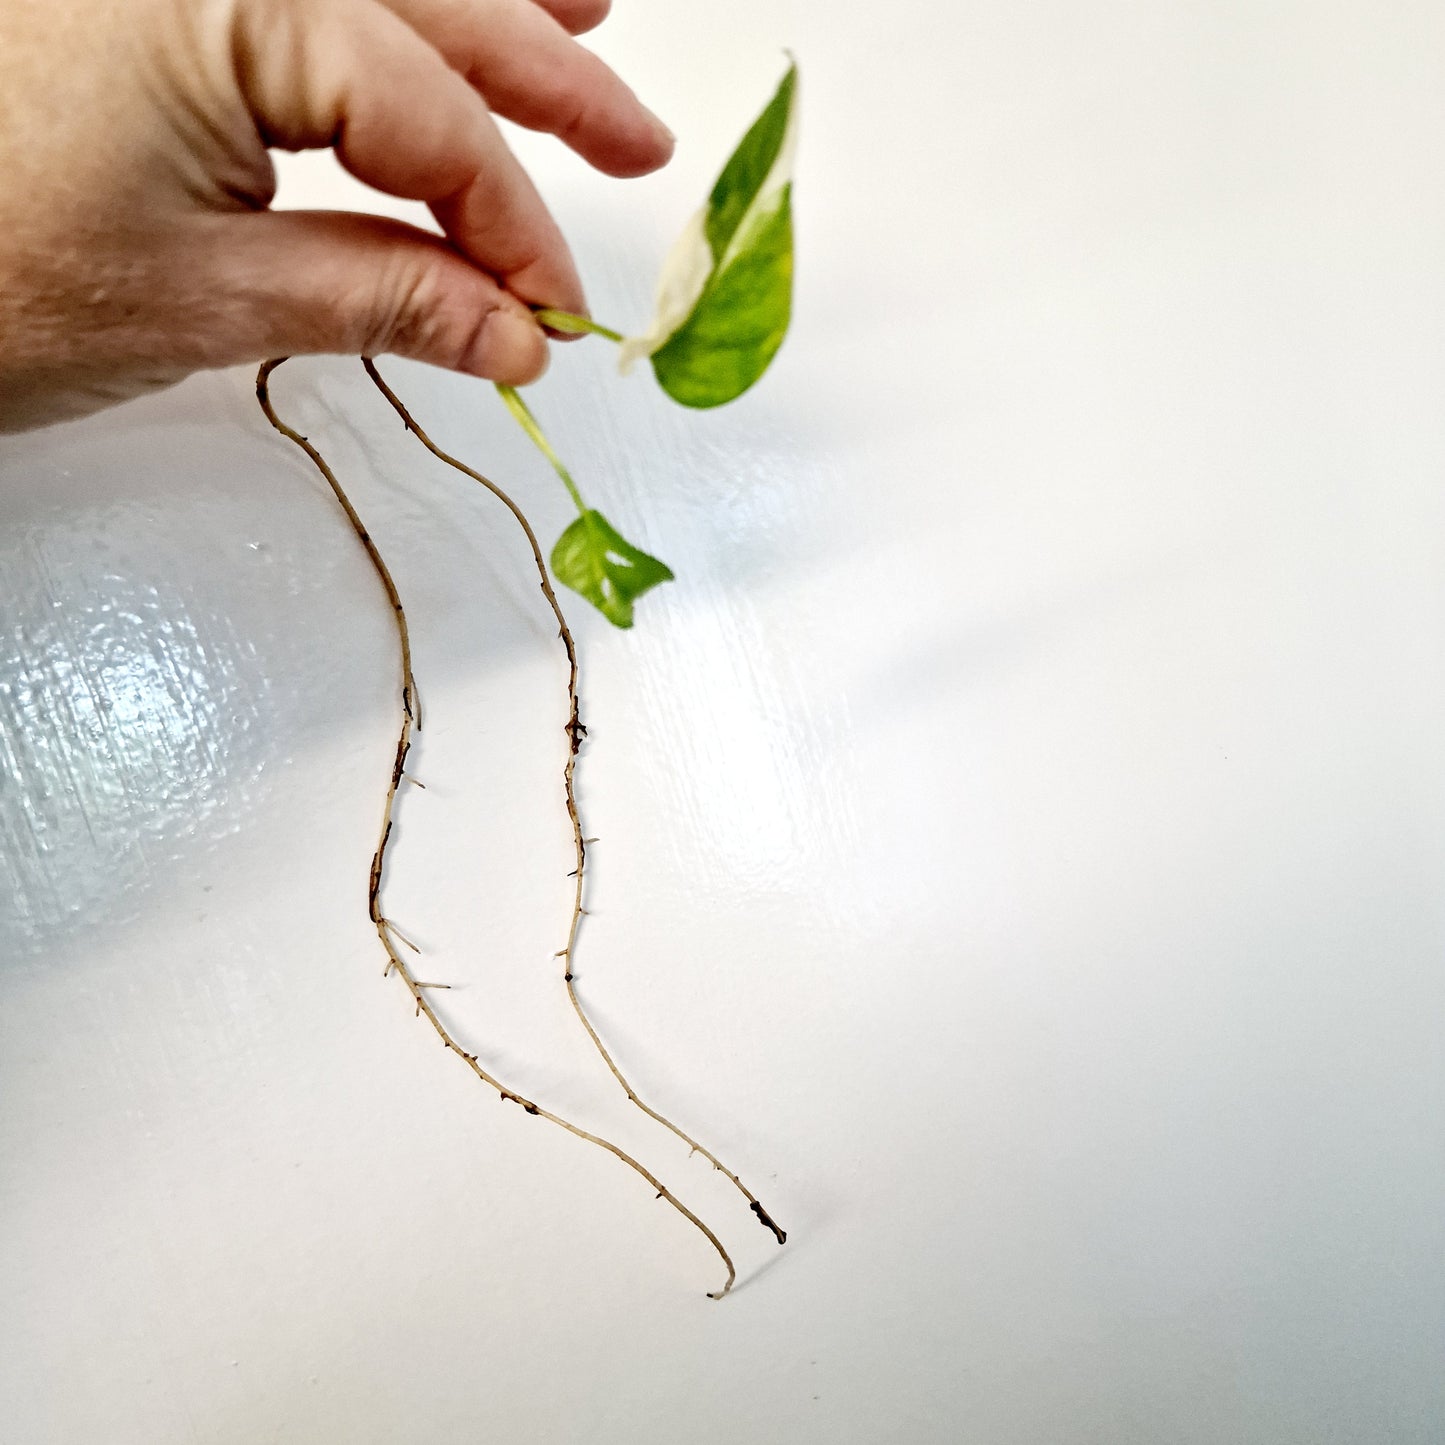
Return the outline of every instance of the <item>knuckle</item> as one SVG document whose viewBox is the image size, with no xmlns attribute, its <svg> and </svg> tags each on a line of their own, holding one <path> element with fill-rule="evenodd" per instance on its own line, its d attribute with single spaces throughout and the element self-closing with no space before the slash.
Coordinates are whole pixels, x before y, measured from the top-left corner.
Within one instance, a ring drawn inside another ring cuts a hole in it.
<svg viewBox="0 0 1445 1445">
<path fill-rule="evenodd" d="M 381 269 L 369 306 L 362 309 L 363 334 L 358 338 L 364 353 L 390 351 L 411 356 L 432 356 L 443 336 L 443 317 L 446 293 L 442 279 L 440 258 L 429 256 L 409 256 Z"/>
<path fill-rule="evenodd" d="M 482 293 L 479 286 L 458 285 L 456 270 L 442 255 L 413 258 L 382 283 L 360 344 L 364 355 L 385 351 L 427 361 L 452 370 L 474 370 L 495 348 L 493 322 L 502 308 L 499 298 Z"/>
</svg>

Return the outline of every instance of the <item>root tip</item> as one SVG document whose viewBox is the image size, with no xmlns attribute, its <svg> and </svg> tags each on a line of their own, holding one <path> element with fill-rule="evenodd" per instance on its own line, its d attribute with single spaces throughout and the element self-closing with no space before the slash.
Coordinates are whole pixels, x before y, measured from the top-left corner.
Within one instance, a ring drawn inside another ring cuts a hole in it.
<svg viewBox="0 0 1445 1445">
<path fill-rule="evenodd" d="M 776 1238 L 779 1245 L 785 1244 L 787 1237 L 786 1232 L 779 1227 L 759 1201 L 753 1200 L 750 1206 L 751 1211 L 756 1215 L 762 1225 L 770 1231 Z"/>
</svg>

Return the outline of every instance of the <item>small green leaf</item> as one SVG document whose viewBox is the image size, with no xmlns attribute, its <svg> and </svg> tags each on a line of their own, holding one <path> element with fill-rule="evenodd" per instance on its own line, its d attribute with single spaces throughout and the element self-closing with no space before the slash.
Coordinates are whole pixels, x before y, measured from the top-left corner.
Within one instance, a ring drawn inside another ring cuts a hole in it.
<svg viewBox="0 0 1445 1445">
<path fill-rule="evenodd" d="M 645 592 L 662 583 L 673 580 L 673 573 L 664 563 L 628 543 L 598 511 L 586 510 L 562 533 L 551 554 L 551 568 L 558 580 L 590 601 L 619 629 L 633 626 L 633 602 Z"/>
<path fill-rule="evenodd" d="M 790 322 L 793 263 L 791 175 L 796 136 L 797 73 L 795 65 L 788 70 L 773 97 L 727 162 L 703 209 L 695 215 L 671 251 L 659 281 L 655 317 L 647 333 L 623 342 L 619 361 L 625 372 L 635 360 L 650 356 L 660 386 L 677 401 L 693 407 L 714 407 L 736 398 L 763 374 L 782 342 Z"/>
</svg>

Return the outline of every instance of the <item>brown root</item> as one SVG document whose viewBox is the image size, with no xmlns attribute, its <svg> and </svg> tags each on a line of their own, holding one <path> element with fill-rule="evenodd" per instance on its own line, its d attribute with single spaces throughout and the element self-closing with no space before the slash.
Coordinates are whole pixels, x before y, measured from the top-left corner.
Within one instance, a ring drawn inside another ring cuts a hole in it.
<svg viewBox="0 0 1445 1445">
<path fill-rule="evenodd" d="M 414 1001 L 416 1014 L 425 1016 L 446 1048 L 462 1060 L 481 1081 L 496 1091 L 502 1100 L 517 1103 L 526 1113 L 547 1119 L 565 1131 L 612 1154 L 641 1178 L 709 1241 L 727 1268 L 727 1280 L 721 1289 L 708 1295 L 719 1300 L 733 1287 L 737 1274 L 727 1251 L 711 1229 L 637 1160 L 607 1139 L 594 1135 L 505 1086 L 457 1043 L 425 995 L 427 989 L 439 986 L 416 980 L 396 944 L 416 949 L 381 912 L 380 898 L 398 788 L 404 772 L 414 730 L 420 728 L 420 713 L 411 659 L 410 639 L 404 608 L 389 569 L 339 481 L 314 445 L 279 418 L 269 396 L 269 377 L 287 358 L 278 358 L 263 363 L 256 378 L 256 397 L 271 426 L 305 452 L 326 480 L 361 543 L 383 587 L 395 619 L 400 649 L 401 693 L 401 724 L 384 805 L 379 839 L 369 869 L 367 898 L 369 915 L 388 960 L 386 973 L 397 972 Z M 566 639 L 571 668 L 571 730 L 576 723 L 576 653 L 568 634 Z M 575 750 L 569 754 L 568 773 L 569 811 L 576 825 L 576 809 L 571 797 L 571 768 Z M 402 408 L 367 360 L 367 369 L 395 406 Z M 506 502 L 537 546 L 529 525 L 508 498 Z M 555 597 L 543 579 L 555 611 Z M 503 496 L 483 478 L 476 479 Z"/>
<path fill-rule="evenodd" d="M 554 956 L 563 959 L 563 978 L 574 1012 L 607 1067 L 628 1098 L 638 1109 L 674 1134 L 732 1182 L 748 1202 L 751 1211 L 782 1245 L 787 1237 L 753 1193 L 719 1158 L 643 1099 L 632 1086 L 605 1045 L 585 1009 L 576 986 L 573 963 L 581 921 L 585 915 L 584 898 L 587 840 L 584 836 L 575 792 L 575 768 L 586 728 L 579 718 L 579 671 L 576 645 L 553 587 L 536 534 L 518 505 L 497 484 L 438 447 L 380 375 L 372 358 L 362 358 L 367 373 L 413 435 L 440 460 L 483 486 L 508 509 L 526 536 L 534 560 L 542 592 L 558 626 L 568 668 L 568 719 L 564 727 L 568 740 L 563 772 L 565 804 L 573 835 L 575 869 L 568 875 L 575 880 L 573 905 L 565 947 Z"/>
</svg>

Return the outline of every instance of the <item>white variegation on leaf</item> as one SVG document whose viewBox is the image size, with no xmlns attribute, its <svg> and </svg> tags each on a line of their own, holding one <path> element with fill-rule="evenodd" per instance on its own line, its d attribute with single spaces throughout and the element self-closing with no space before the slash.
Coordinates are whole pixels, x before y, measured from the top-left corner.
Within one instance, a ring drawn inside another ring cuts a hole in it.
<svg viewBox="0 0 1445 1445">
<path fill-rule="evenodd" d="M 716 264 L 707 241 L 705 224 L 709 208 L 705 206 L 696 212 L 674 244 L 665 261 L 659 278 L 652 322 L 641 336 L 625 338 L 619 349 L 619 370 L 625 375 L 629 374 L 637 361 L 649 357 L 665 343 L 690 315 Z"/>
<path fill-rule="evenodd" d="M 704 207 L 695 214 L 670 252 L 659 279 L 654 319 L 645 332 L 622 343 L 620 365 L 624 373 L 640 358 L 651 357 L 660 384 L 676 399 L 691 406 L 713 406 L 731 399 L 759 379 L 781 342 L 790 317 L 792 260 L 791 189 L 797 134 L 797 73 L 794 65 L 725 167 Z"/>
</svg>

